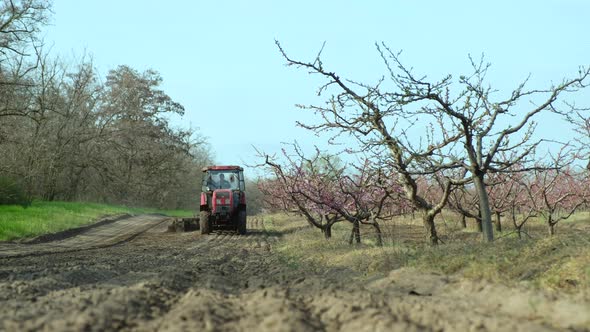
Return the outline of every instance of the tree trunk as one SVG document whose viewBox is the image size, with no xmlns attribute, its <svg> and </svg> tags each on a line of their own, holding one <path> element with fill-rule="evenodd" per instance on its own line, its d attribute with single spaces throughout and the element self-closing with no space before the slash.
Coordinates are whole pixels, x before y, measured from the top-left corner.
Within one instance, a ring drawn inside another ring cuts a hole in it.
<svg viewBox="0 0 590 332">
<path fill-rule="evenodd" d="M 497 211 L 495 212 L 496 216 L 495 229 L 497 232 L 501 232 L 502 231 L 501 220 L 501 216 L 500 212 Z"/>
<path fill-rule="evenodd" d="M 360 222 L 359 221 L 355 221 L 353 225 L 353 231 L 355 238 L 356 245 L 361 243 L 360 226 Z"/>
<path fill-rule="evenodd" d="M 373 221 L 372 225 L 375 229 L 376 235 L 377 245 L 381 247 L 383 244 L 382 233 L 379 224 L 376 222 L 378 221 Z"/>
<path fill-rule="evenodd" d="M 52 160 L 45 174 L 45 179 L 44 184 L 42 190 L 43 192 L 42 197 L 47 201 L 53 201 L 56 199 L 57 187 L 57 171 L 54 165 L 54 161 Z"/>
<path fill-rule="evenodd" d="M 493 230 L 492 225 L 491 214 L 488 197 L 485 186 L 484 179 L 484 174 L 476 174 L 472 177 L 478 194 L 481 216 L 483 236 L 484 241 L 489 242 L 493 242 Z"/>
<path fill-rule="evenodd" d="M 481 216 L 478 216 L 475 220 L 476 224 L 476 228 L 478 232 L 482 233 L 483 232 Z"/>
<path fill-rule="evenodd" d="M 462 228 L 467 228 L 466 219 L 466 217 L 463 213 L 461 216 L 461 224 Z"/>
<path fill-rule="evenodd" d="M 438 237 L 434 221 L 434 215 L 431 214 L 425 211 L 423 213 L 423 224 L 426 230 L 427 236 L 429 241 L 431 245 L 437 245 L 439 240 Z"/>
<path fill-rule="evenodd" d="M 69 173 L 70 182 L 68 187 L 68 191 L 66 194 L 66 200 L 71 201 L 75 200 L 79 200 L 79 187 L 80 181 L 84 172 L 86 168 L 85 166 L 79 167 L 75 171 L 73 166 L 70 166 Z"/>
<path fill-rule="evenodd" d="M 549 225 L 548 229 L 549 227 L 549 234 L 550 236 L 554 236 L 555 234 L 555 224 L 549 224 L 548 227 Z"/>
<path fill-rule="evenodd" d="M 553 221 L 552 216 L 553 215 L 549 214 L 547 222 L 548 224 L 549 235 L 551 236 L 555 235 L 555 226 L 557 223 Z"/>
<path fill-rule="evenodd" d="M 328 223 L 327 223 L 323 226 L 322 231 L 324 234 L 325 239 L 330 239 L 332 234 L 331 231 L 332 224 Z"/>
<path fill-rule="evenodd" d="M 521 229 L 524 224 L 520 225 L 517 224 L 516 219 L 516 207 L 513 205 L 511 208 L 511 216 L 512 222 L 515 228 L 519 239 L 523 238 L 522 237 L 522 233 Z"/>
<path fill-rule="evenodd" d="M 354 221 L 353 224 L 353 226 L 349 240 L 349 244 L 352 245 L 353 243 L 353 241 L 357 243 L 355 244 L 359 244 L 361 243 L 360 230 L 360 225 L 359 221 Z"/>
</svg>

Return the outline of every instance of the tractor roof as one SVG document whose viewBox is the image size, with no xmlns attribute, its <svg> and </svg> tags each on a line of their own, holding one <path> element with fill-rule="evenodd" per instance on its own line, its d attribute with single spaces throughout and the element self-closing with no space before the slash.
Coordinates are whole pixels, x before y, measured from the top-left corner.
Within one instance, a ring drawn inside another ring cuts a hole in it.
<svg viewBox="0 0 590 332">
<path fill-rule="evenodd" d="M 221 171 L 226 170 L 236 170 L 243 171 L 243 168 L 239 166 L 207 166 L 202 169 L 203 172 L 206 172 L 212 170 L 217 170 Z"/>
</svg>

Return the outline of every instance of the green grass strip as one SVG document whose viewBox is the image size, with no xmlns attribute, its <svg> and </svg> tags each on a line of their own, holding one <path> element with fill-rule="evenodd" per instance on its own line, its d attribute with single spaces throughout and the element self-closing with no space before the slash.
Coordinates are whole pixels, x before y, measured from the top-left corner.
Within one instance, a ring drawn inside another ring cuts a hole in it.
<svg viewBox="0 0 590 332">
<path fill-rule="evenodd" d="M 65 202 L 48 202 L 36 201 L 29 207 L 25 208 L 15 205 L 0 205 L 0 241 L 12 240 L 37 236 L 44 234 L 53 233 L 76 227 L 82 226 L 90 223 L 102 216 L 125 213 L 135 214 L 154 213 L 162 213 L 170 216 L 181 217 L 193 216 L 193 212 L 188 210 L 162 210 L 146 208 L 131 208 L 127 207 L 93 203 Z"/>
</svg>

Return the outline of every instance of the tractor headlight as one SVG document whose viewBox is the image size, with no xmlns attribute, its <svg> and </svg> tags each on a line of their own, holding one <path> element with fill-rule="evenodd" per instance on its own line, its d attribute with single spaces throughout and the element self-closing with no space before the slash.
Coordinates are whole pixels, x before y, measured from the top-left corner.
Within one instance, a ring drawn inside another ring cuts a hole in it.
<svg viewBox="0 0 590 332">
<path fill-rule="evenodd" d="M 221 205 L 222 203 L 221 204 L 221 199 L 216 199 L 216 204 Z"/>
</svg>

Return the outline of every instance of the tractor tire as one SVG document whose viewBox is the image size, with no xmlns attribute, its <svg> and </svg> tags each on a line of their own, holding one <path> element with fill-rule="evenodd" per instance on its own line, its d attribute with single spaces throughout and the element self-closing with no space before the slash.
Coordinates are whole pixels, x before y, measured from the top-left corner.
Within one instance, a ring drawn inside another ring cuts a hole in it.
<svg viewBox="0 0 590 332">
<path fill-rule="evenodd" d="M 245 210 L 241 210 L 243 211 L 239 211 L 238 216 L 238 223 L 237 228 L 238 234 L 243 235 L 245 235 L 247 232 L 247 215 Z"/>
<path fill-rule="evenodd" d="M 211 231 L 211 229 L 210 212 L 206 211 L 201 211 L 200 214 L 200 222 L 199 220 L 201 234 L 209 234 Z"/>
</svg>

